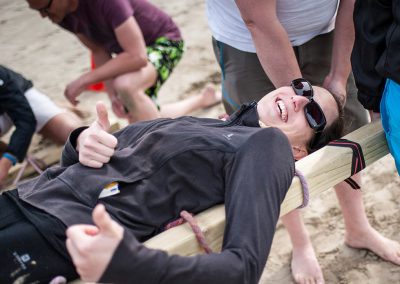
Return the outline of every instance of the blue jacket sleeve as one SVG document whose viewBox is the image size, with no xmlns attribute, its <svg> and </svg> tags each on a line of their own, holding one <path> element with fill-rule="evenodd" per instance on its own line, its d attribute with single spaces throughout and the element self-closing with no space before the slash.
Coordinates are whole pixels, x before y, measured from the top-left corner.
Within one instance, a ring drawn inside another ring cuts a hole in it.
<svg viewBox="0 0 400 284">
<path fill-rule="evenodd" d="M 0 66 L 0 78 L 1 82 L 0 87 L 0 106 L 1 112 L 7 114 L 11 119 L 15 126 L 15 130 L 12 134 L 6 151 L 16 156 L 19 162 L 22 162 L 28 150 L 31 140 L 36 128 L 36 120 L 32 110 L 24 94 L 24 89 L 19 86 L 15 80 L 17 80 L 16 76 L 11 76 L 14 72 L 10 74 L 6 68 Z"/>
</svg>

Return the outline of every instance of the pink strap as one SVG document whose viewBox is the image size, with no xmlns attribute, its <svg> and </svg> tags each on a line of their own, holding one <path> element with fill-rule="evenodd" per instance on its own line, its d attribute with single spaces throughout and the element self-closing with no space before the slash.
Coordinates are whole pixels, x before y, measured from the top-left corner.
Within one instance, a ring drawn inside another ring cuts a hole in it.
<svg viewBox="0 0 400 284">
<path fill-rule="evenodd" d="M 301 185 L 302 185 L 303 199 L 302 204 L 297 208 L 303 208 L 307 206 L 309 202 L 309 194 L 308 185 L 306 180 L 304 176 L 299 170 L 295 169 L 295 175 L 299 177 Z"/>
<path fill-rule="evenodd" d="M 209 254 L 213 252 L 209 245 L 208 244 L 206 239 L 203 233 L 197 223 L 197 222 L 194 217 L 190 213 L 185 210 L 182 210 L 180 214 L 181 218 L 178 219 L 167 224 L 164 228 L 166 230 L 180 225 L 186 222 L 189 224 L 192 230 L 193 231 L 198 242 L 201 247 L 205 252 L 205 253 Z"/>
<path fill-rule="evenodd" d="M 27 156 L 21 167 L 18 172 L 13 182 L 13 185 L 15 185 L 19 182 L 22 177 L 22 176 L 25 171 L 29 163 L 39 175 L 40 174 L 44 171 L 40 168 L 45 168 L 46 166 L 44 162 L 39 159 L 32 157 L 34 156 L 28 155 Z"/>
</svg>

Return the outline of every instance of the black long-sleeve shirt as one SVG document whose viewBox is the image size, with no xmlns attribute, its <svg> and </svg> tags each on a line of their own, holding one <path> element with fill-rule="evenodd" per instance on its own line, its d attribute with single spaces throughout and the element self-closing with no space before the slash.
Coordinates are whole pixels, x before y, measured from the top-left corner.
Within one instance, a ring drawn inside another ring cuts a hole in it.
<svg viewBox="0 0 400 284">
<path fill-rule="evenodd" d="M 31 140 L 36 128 L 36 120 L 29 103 L 24 94 L 27 90 L 33 87 L 32 81 L 27 80 L 19 74 L 1 65 L 0 66 L 0 115 L 7 114 L 11 119 L 15 126 L 15 130 L 12 135 L 8 144 L 6 151 L 14 155 L 20 162 L 24 159 L 30 144 Z"/>
<path fill-rule="evenodd" d="M 113 263 L 100 281 L 122 283 L 241 283 L 257 283 L 264 268 L 279 215 L 280 207 L 294 175 L 294 161 L 287 138 L 280 130 L 274 128 L 262 129 L 257 127 L 258 119 L 256 104 L 241 108 L 227 123 L 216 120 L 185 117 L 174 120 L 162 119 L 134 124 L 115 134 L 118 139 L 118 146 L 110 162 L 99 169 L 88 168 L 78 163 L 78 156 L 72 143 L 81 130 L 74 131 L 63 153 L 61 167 L 49 169 L 38 178 L 19 187 L 18 192 L 22 200 L 55 216 L 67 225 L 79 223 L 91 223 L 91 212 L 97 203 L 103 203 L 112 217 L 125 227 L 125 238 L 115 254 Z M 164 252 L 145 248 L 141 243 L 160 232 L 164 225 L 178 218 L 181 210 L 197 213 L 221 203 L 225 203 L 226 213 L 226 225 L 222 252 L 209 255 L 200 255 L 191 257 L 169 256 Z M 103 187 L 113 181 L 119 181 L 120 194 L 98 199 Z"/>
<path fill-rule="evenodd" d="M 400 54 L 399 50 L 400 44 L 400 0 L 357 0 L 355 4 L 354 14 L 355 34 L 355 42 L 352 54 L 352 64 L 353 72 L 358 90 L 358 98 L 365 108 L 377 112 L 379 112 L 381 98 L 387 77 L 400 84 Z"/>
</svg>

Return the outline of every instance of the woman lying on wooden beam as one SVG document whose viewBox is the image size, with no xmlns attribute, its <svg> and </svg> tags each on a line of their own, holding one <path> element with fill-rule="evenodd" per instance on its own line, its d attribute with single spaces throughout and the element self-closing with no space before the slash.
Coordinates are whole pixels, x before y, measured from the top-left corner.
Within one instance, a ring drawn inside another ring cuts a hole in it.
<svg viewBox="0 0 400 284">
<path fill-rule="evenodd" d="M 47 282 L 59 274 L 70 280 L 80 276 L 86 281 L 125 283 L 257 283 L 267 260 L 282 202 L 294 176 L 294 161 L 306 155 L 313 148 L 339 136 L 341 132 L 338 101 L 326 90 L 316 87 L 314 94 L 309 83 L 302 79 L 293 82 L 291 87 L 282 87 L 268 94 L 258 103 L 245 105 L 225 121 L 204 118 L 184 117 L 176 119 L 161 119 L 136 123 L 112 135 L 107 133 L 109 124 L 104 104 L 97 103 L 97 120 L 88 128 L 78 128 L 71 135 L 62 155 L 61 166 L 51 168 L 38 177 L 0 196 L 0 252 L 2 263 L 0 279 L 8 283 L 23 278 L 27 282 Z M 195 214 L 222 202 L 226 205 L 226 225 L 222 252 L 190 257 L 170 256 L 159 250 L 148 249 L 141 243 L 161 232 L 166 224 L 178 218 L 181 211 L 186 210 Z"/>
</svg>

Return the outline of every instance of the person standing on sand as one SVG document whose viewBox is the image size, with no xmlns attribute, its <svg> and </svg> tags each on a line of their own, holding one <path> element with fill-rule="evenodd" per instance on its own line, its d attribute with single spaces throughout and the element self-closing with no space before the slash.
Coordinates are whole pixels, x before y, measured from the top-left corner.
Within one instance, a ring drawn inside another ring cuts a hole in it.
<svg viewBox="0 0 400 284">
<path fill-rule="evenodd" d="M 212 33 L 215 56 L 222 70 L 222 90 L 224 106 L 229 114 L 242 104 L 252 100 L 258 100 L 267 93 L 286 84 L 295 78 L 303 77 L 315 85 L 321 85 L 337 95 L 341 95 L 345 105 L 346 134 L 368 123 L 368 114 L 357 99 L 357 92 L 351 72 L 350 55 L 354 40 L 354 30 L 352 16 L 354 0 L 302 0 L 207 0 L 207 12 L 209 25 Z M 341 207 L 345 225 L 345 242 L 349 247 L 369 249 L 387 261 L 400 265 L 400 244 L 384 237 L 371 226 L 365 212 L 361 190 L 353 191 L 347 183 L 343 182 L 334 187 Z M 296 283 L 324 283 L 324 277 L 306 228 L 302 220 L 299 210 L 295 210 L 281 218 L 289 234 L 293 247 L 291 264 L 292 274 Z M 358 174 L 353 177 L 360 185 L 362 177 Z"/>
<path fill-rule="evenodd" d="M 365 108 L 369 111 L 372 118 L 377 119 L 381 118 L 386 137 L 390 151 L 395 160 L 398 173 L 400 173 L 400 114 L 399 110 L 400 104 L 400 57 L 399 53 L 400 37 L 399 20 L 400 22 L 400 1 L 396 0 L 375 1 L 367 0 L 356 1 L 354 14 L 355 30 L 355 42 L 352 54 L 352 63 L 353 71 L 358 89 L 358 98 Z"/>
</svg>

